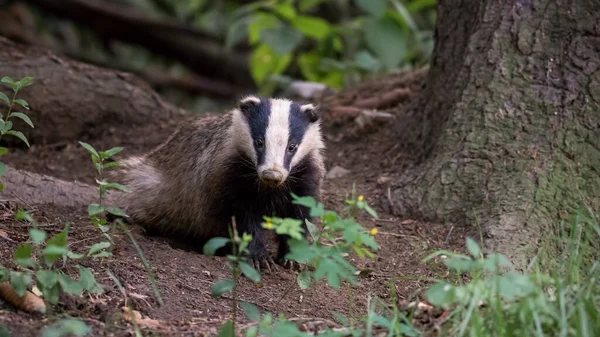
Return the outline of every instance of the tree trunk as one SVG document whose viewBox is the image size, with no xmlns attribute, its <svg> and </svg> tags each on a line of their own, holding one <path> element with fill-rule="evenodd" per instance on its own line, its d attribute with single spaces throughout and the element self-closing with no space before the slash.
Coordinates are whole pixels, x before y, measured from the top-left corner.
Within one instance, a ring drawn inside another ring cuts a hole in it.
<svg viewBox="0 0 600 337">
<path fill-rule="evenodd" d="M 590 208 L 598 210 L 600 203 L 600 13 L 597 0 L 464 0 L 459 3 L 452 1 L 439 1 L 435 48 L 431 67 L 422 96 L 413 104 L 411 118 L 397 125 L 409 147 L 422 150 L 417 166 L 396 184 L 395 196 L 402 213 L 427 219 L 481 225 L 487 249 L 504 253 L 519 266 L 535 253 L 538 246 L 565 212 L 571 212 L 581 200 Z"/>
<path fill-rule="evenodd" d="M 0 77 L 9 76 L 16 80 L 26 76 L 35 76 L 33 85 L 24 89 L 18 95 L 29 103 L 31 110 L 27 112 L 36 127 L 32 129 L 19 119 L 15 121 L 15 129 L 23 132 L 29 139 L 31 143 L 43 144 L 92 139 L 111 136 L 118 140 L 127 137 L 133 127 L 140 128 L 157 123 L 164 126 L 164 131 L 169 131 L 172 124 L 186 117 L 184 110 L 162 101 L 159 95 L 142 81 L 129 74 L 108 70 L 60 57 L 48 50 L 14 43 L 7 39 L 0 37 Z M 155 143 L 158 135 L 141 132 L 136 142 Z M 3 137 L 2 141 L 21 146 L 22 142 L 10 137 Z M 2 85 L 1 91 L 8 94 L 9 87 Z M 3 107 L 0 112 L 6 113 Z"/>
</svg>

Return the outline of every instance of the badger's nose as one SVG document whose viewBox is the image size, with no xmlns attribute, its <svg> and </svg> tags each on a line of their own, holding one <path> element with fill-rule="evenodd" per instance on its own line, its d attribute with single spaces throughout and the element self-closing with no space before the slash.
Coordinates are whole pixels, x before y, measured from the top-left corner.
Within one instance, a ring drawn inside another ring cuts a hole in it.
<svg viewBox="0 0 600 337">
<path fill-rule="evenodd" d="M 266 182 L 268 183 L 277 184 L 282 182 L 283 178 L 283 174 L 279 171 L 271 169 L 266 169 L 268 170 L 264 170 L 261 174 L 261 179 Z"/>
</svg>

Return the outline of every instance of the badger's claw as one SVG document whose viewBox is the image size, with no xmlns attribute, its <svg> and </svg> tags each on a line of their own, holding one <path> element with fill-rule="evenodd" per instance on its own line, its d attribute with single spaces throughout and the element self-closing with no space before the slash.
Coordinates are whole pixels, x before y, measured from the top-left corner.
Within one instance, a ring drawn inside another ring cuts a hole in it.
<svg viewBox="0 0 600 337">
<path fill-rule="evenodd" d="M 270 256 L 265 256 L 267 257 L 255 257 L 250 259 L 250 263 L 260 274 L 261 272 L 261 267 L 262 269 L 263 270 L 267 270 L 269 274 L 270 273 L 273 272 L 277 270 L 277 265 L 274 261 Z"/>
<path fill-rule="evenodd" d="M 301 264 L 295 261 L 286 259 L 285 258 L 281 258 L 277 261 L 279 265 L 287 269 L 295 270 L 296 271 L 300 269 L 301 268 Z"/>
</svg>

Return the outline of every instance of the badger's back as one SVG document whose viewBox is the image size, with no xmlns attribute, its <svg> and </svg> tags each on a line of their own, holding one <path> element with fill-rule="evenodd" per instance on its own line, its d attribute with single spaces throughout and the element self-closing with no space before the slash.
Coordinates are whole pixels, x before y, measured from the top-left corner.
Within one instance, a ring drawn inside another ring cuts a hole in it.
<svg viewBox="0 0 600 337">
<path fill-rule="evenodd" d="M 196 237 L 205 237 L 227 234 L 211 211 L 216 201 L 222 198 L 222 184 L 227 165 L 233 152 L 228 131 L 231 124 L 231 114 L 200 118 L 192 123 L 186 122 L 163 144 L 144 156 L 134 157 L 123 160 L 118 170 L 113 173 L 111 179 L 124 185 L 130 189 L 132 193 L 120 193 L 117 202 L 131 218 L 135 222 L 150 230 L 164 234 L 177 234 Z"/>
</svg>

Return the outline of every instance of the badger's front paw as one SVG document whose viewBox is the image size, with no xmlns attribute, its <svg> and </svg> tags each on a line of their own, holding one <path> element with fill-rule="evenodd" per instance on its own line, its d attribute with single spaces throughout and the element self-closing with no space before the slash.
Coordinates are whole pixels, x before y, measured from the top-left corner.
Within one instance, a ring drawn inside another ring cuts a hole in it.
<svg viewBox="0 0 600 337">
<path fill-rule="evenodd" d="M 269 274 L 277 269 L 277 265 L 269 254 L 264 244 L 259 244 L 255 245 L 251 245 L 249 248 L 250 253 L 249 256 L 249 261 L 252 266 L 261 274 L 261 270 L 267 270 Z"/>
</svg>

